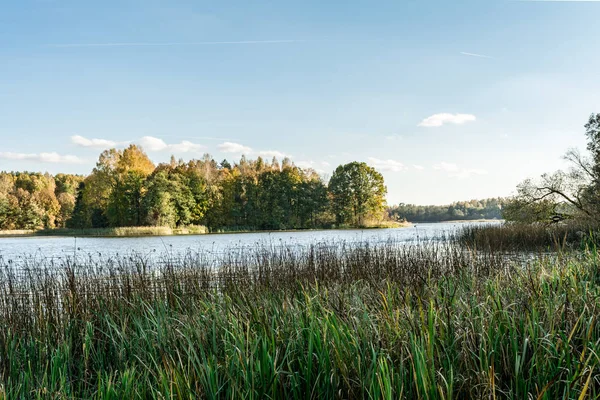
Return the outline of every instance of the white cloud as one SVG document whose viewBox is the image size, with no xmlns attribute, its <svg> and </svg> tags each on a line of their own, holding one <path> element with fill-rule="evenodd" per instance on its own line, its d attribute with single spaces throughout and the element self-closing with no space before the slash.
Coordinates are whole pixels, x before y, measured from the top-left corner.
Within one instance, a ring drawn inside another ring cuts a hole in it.
<svg viewBox="0 0 600 400">
<path fill-rule="evenodd" d="M 371 165 L 375 168 L 379 170 L 385 171 L 398 172 L 405 170 L 406 168 L 403 163 L 391 159 L 385 160 L 378 159 L 373 157 L 369 157 L 368 160 Z"/>
<path fill-rule="evenodd" d="M 219 150 L 225 153 L 229 153 L 248 154 L 252 152 L 251 148 L 238 143 L 230 142 L 225 142 L 217 146 Z"/>
<path fill-rule="evenodd" d="M 471 114 L 460 114 L 442 113 L 438 113 L 424 119 L 418 126 L 423 127 L 439 127 L 447 123 L 454 124 L 463 124 L 467 122 L 471 122 L 476 120 L 475 116 Z"/>
<path fill-rule="evenodd" d="M 280 159 L 287 158 L 285 157 L 291 158 L 292 156 L 279 151 L 273 150 L 268 150 L 264 151 L 260 151 L 258 154 L 263 157 L 266 157 L 270 158 L 275 157 Z"/>
<path fill-rule="evenodd" d="M 104 149 L 113 147 L 122 144 L 111 140 L 92 138 L 94 139 L 89 139 L 79 135 L 71 136 L 71 142 L 79 146 L 84 147 L 104 148 Z"/>
<path fill-rule="evenodd" d="M 169 144 L 162 139 L 150 136 L 144 136 L 141 139 L 134 141 L 147 151 L 154 152 L 166 151 L 179 153 L 194 152 L 199 152 L 203 150 L 204 146 L 185 140 L 179 143 Z M 118 142 L 110 140 L 93 138 L 92 140 L 79 135 L 71 136 L 71 142 L 82 147 L 99 148 L 108 149 L 106 148 L 123 147 L 130 143 L 126 141 Z"/>
<path fill-rule="evenodd" d="M 424 170 L 424 167 L 420 165 L 413 164 L 413 168 L 417 170 Z"/>
<path fill-rule="evenodd" d="M 433 166 L 433 169 L 447 172 L 449 177 L 461 179 L 465 179 L 470 177 L 474 175 L 483 175 L 487 174 L 487 171 L 482 169 L 474 169 L 462 168 L 452 163 L 442 162 Z"/>
<path fill-rule="evenodd" d="M 137 141 L 144 149 L 151 152 L 155 152 L 166 151 L 179 153 L 194 152 L 201 152 L 204 148 L 204 146 L 187 141 L 183 141 L 179 143 L 175 144 L 168 144 L 164 141 L 162 139 L 150 136 L 145 136 Z"/>
<path fill-rule="evenodd" d="M 275 157 L 279 159 L 292 158 L 292 155 L 276 150 L 268 150 L 254 151 L 251 147 L 243 145 L 239 143 L 233 142 L 225 142 L 217 146 L 218 150 L 225 153 L 243 154 L 248 155 L 254 154 L 268 159 Z"/>
<path fill-rule="evenodd" d="M 184 140 L 178 144 L 172 144 L 168 146 L 175 152 L 199 152 L 203 151 L 204 147 L 203 145 L 198 144 L 187 141 Z"/>
<path fill-rule="evenodd" d="M 154 137 L 148 136 L 143 136 L 138 142 L 145 150 L 154 152 L 158 151 L 162 151 L 168 148 L 168 145 L 162 139 Z"/>
<path fill-rule="evenodd" d="M 55 152 L 29 153 L 1 152 L 0 153 L 0 159 L 15 160 L 21 160 L 34 161 L 44 163 L 53 163 L 76 164 L 82 163 L 84 161 L 82 159 L 76 156 L 72 155 L 61 155 Z"/>
</svg>

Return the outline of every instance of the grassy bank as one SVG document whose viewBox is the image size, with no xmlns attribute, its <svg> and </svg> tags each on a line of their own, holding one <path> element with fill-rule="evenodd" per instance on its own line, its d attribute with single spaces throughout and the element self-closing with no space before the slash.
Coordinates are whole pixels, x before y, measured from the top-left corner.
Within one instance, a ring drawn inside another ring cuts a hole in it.
<svg viewBox="0 0 600 400">
<path fill-rule="evenodd" d="M 140 227 L 95 228 L 75 229 L 64 228 L 35 230 L 7 231 L 0 231 L 0 236 L 58 236 L 81 237 L 85 236 L 94 237 L 128 237 L 151 236 L 163 236 L 193 234 L 203 234 L 208 233 L 208 229 L 203 226 L 192 226 L 177 228 L 149 226 L 143 226 Z"/>
<path fill-rule="evenodd" d="M 4 237 L 23 236 L 30 236 L 36 233 L 35 232 L 34 230 L 0 230 L 0 237 Z"/>
<path fill-rule="evenodd" d="M 592 398 L 600 397 L 600 326 L 596 322 L 600 305 L 600 271 L 597 253 L 532 258 L 528 263 L 509 261 L 495 252 L 470 253 L 455 245 L 404 246 L 391 242 L 374 246 L 362 244 L 314 245 L 303 250 L 268 247 L 226 253 L 218 269 L 199 253 L 173 259 L 166 257 L 153 264 L 132 257 L 91 264 L 38 265 L 26 272 L 11 265 L 0 265 L 0 397 L 15 398 L 368 398 L 379 399 Z"/>
<path fill-rule="evenodd" d="M 389 220 L 385 220 L 383 221 L 376 221 L 364 224 L 364 225 L 359 228 L 365 229 L 392 228 L 398 228 L 409 227 L 413 225 L 412 223 L 408 222 L 393 221 Z"/>
</svg>

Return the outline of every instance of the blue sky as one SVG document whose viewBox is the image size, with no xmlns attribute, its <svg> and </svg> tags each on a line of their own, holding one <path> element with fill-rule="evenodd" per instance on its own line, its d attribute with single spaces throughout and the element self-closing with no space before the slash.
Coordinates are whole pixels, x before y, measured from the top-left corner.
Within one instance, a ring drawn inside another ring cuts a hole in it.
<svg viewBox="0 0 600 400">
<path fill-rule="evenodd" d="M 499 0 L 457 1 L 225 1 L 221 2 L 136 0 L 102 1 L 25 0 L 3 4 L 0 16 L 0 170 L 24 170 L 89 173 L 103 147 L 133 142 L 142 144 L 154 162 L 167 161 L 172 153 L 187 160 L 208 152 L 218 159 L 238 160 L 243 151 L 251 157 L 287 154 L 299 165 L 330 174 L 338 164 L 354 160 L 369 162 L 384 174 L 388 188 L 388 201 L 433 204 L 510 194 L 521 179 L 565 166 L 560 157 L 570 147 L 585 147 L 583 124 L 591 112 L 600 112 L 600 54 L 598 50 L 600 1 L 523 2 Z"/>
</svg>

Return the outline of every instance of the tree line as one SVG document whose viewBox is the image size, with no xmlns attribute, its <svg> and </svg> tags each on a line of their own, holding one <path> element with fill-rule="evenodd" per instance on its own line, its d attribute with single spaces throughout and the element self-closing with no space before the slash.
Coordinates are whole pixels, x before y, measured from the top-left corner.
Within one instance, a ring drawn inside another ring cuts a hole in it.
<svg viewBox="0 0 600 400">
<path fill-rule="evenodd" d="M 362 226 L 384 218 L 386 188 L 381 174 L 365 163 L 353 162 L 338 167 L 327 182 L 315 170 L 298 168 L 288 157 L 280 163 L 275 157 L 270 162 L 260 158 L 250 160 L 243 156 L 239 162 L 231 164 L 226 160 L 217 163 L 210 155 L 186 162 L 172 158 L 169 163 L 154 164 L 140 146 L 132 145 L 122 150 L 112 149 L 102 152 L 95 167 L 88 176 L 60 174 L 56 175 L 33 173 L 0 173 L 0 229 L 98 228 L 132 226 L 158 226 L 181 227 L 201 224 L 212 230 L 268 230 L 321 228 L 339 226 Z"/>
<path fill-rule="evenodd" d="M 387 211 L 390 219 L 395 220 L 403 220 L 413 222 L 438 222 L 458 220 L 503 219 L 503 208 L 507 201 L 505 198 L 488 198 L 490 199 L 475 200 L 456 202 L 449 205 L 429 205 L 425 206 L 403 203 L 389 207 Z"/>
<path fill-rule="evenodd" d="M 0 172 L 0 230 L 29 229 L 64 227 L 70 218 L 75 206 L 75 200 L 78 188 L 84 178 L 82 176 L 66 174 L 58 174 L 54 176 L 47 174 L 24 172 L 16 172 L 12 173 Z"/>
</svg>

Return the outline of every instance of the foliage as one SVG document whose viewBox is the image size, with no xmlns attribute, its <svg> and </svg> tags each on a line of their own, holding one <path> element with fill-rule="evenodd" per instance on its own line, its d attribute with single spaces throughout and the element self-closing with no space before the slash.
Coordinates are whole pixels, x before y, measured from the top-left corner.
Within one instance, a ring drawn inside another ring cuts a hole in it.
<svg viewBox="0 0 600 400">
<path fill-rule="evenodd" d="M 76 189 L 83 178 L 76 175 L 59 174 L 55 177 L 49 174 L 22 172 L 9 173 L 0 171 L 0 230 L 32 230 L 46 228 L 64 227 L 72 212 L 75 205 L 75 197 Z"/>
<path fill-rule="evenodd" d="M 213 231 L 303 229 L 331 227 L 336 220 L 339 225 L 364 226 L 371 218 L 381 222 L 386 190 L 381 174 L 365 164 L 356 162 L 338 167 L 328 187 L 315 170 L 298 168 L 287 158 L 280 163 L 275 157 L 270 163 L 262 159 L 250 160 L 243 156 L 238 163 L 231 164 L 226 160 L 218 163 L 206 154 L 200 159 L 187 162 L 174 160 L 155 166 L 141 148 L 134 144 L 122 150 L 110 149 L 102 152 L 95 167 L 87 177 L 59 174 L 54 177 L 48 174 L 0 173 L 0 230 L 23 229 L 27 230 L 59 228 L 79 229 L 148 226 L 162 226 L 177 229 L 191 225 L 206 226 Z"/>
<path fill-rule="evenodd" d="M 155 265 L 138 255 L 95 263 L 36 264 L 27 275 L 5 263 L 0 266 L 0 398 L 136 398 L 280 398 L 299 399 L 370 398 L 459 399 L 506 398 L 517 399 L 598 398 L 600 394 L 600 326 L 597 322 L 600 295 L 598 257 L 595 251 L 511 262 L 495 253 L 469 253 L 451 245 L 401 246 L 396 243 L 373 244 L 321 243 L 302 250 L 269 246 L 230 252 L 216 270 L 203 254 L 187 254 L 179 258 L 167 257 Z"/>
<path fill-rule="evenodd" d="M 597 222 L 600 221 L 600 114 L 592 114 L 585 126 L 586 131 L 588 155 L 581 154 L 578 150 L 574 149 L 569 150 L 564 157 L 570 164 L 569 170 L 565 171 L 560 170 L 553 173 L 544 174 L 537 180 L 527 179 L 517 187 L 517 194 L 510 205 L 511 212 L 507 214 L 507 220 L 517 222 L 548 221 L 550 216 L 563 213 L 566 217 Z"/>
<path fill-rule="evenodd" d="M 364 224 L 366 218 L 373 217 L 381 219 L 381 215 L 385 206 L 385 196 L 387 189 L 384 184 L 383 176 L 373 168 L 364 163 L 352 162 L 336 168 L 329 182 L 329 190 L 331 195 L 332 209 L 338 224 L 350 224 L 356 226 L 360 226 Z"/>
<path fill-rule="evenodd" d="M 276 159 L 269 163 L 260 158 L 253 161 L 242 157 L 239 163 L 233 165 L 225 160 L 219 164 L 208 155 L 186 163 L 172 158 L 170 163 L 153 166 L 140 148 L 133 146 L 123 151 L 109 150 L 102 153 L 96 167 L 86 179 L 74 208 L 71 227 L 92 228 L 147 225 L 177 228 L 193 225 L 204 225 L 215 231 L 234 229 L 287 229 L 324 227 L 329 223 L 327 188 L 320 177 L 313 171 L 298 168 L 288 159 L 283 160 L 281 167 Z"/>
<path fill-rule="evenodd" d="M 436 205 L 423 206 L 402 203 L 396 206 L 392 206 L 387 209 L 390 220 L 405 220 L 411 222 L 437 222 L 459 220 L 502 219 L 503 210 L 506 200 L 502 198 L 489 198 L 491 199 L 475 200 L 456 202 L 449 205 L 434 206 Z"/>
<path fill-rule="evenodd" d="M 515 197 L 515 198 L 508 200 L 502 211 L 502 215 L 507 222 L 530 223 L 544 222 L 548 223 L 552 221 L 552 217 L 558 214 L 566 208 L 563 203 L 557 203 L 548 199 L 543 199 L 533 202 L 528 201 L 522 197 Z"/>
</svg>

